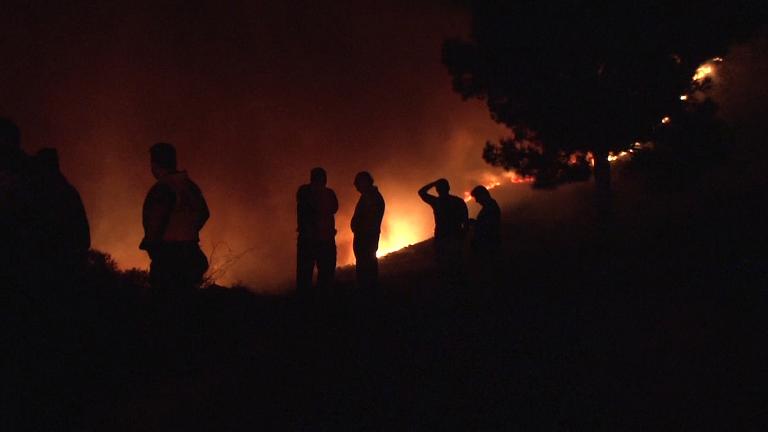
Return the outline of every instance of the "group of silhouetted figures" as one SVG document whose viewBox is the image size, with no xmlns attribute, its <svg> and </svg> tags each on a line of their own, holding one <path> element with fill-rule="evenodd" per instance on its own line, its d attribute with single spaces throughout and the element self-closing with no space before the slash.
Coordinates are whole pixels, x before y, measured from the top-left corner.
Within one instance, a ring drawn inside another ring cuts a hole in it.
<svg viewBox="0 0 768 432">
<path fill-rule="evenodd" d="M 82 272 L 90 245 L 89 227 L 84 208 L 78 192 L 60 172 L 56 150 L 48 148 L 41 150 L 33 156 L 26 155 L 20 148 L 20 131 L 13 122 L 0 118 L 0 227 L 3 243 L 0 254 L 0 277 L 7 286 L 27 288 L 25 294 L 38 296 L 43 294 L 39 290 L 53 284 L 74 284 L 78 275 Z"/>
<path fill-rule="evenodd" d="M 83 274 L 90 245 L 89 225 L 80 195 L 59 170 L 57 150 L 46 148 L 31 157 L 21 150 L 20 130 L 11 120 L 0 118 L 0 185 L 2 242 L 1 277 L 12 285 L 33 292 L 63 285 L 76 285 Z M 149 191 L 143 205 L 142 217 L 144 236 L 139 247 L 147 252 L 151 260 L 150 284 L 155 294 L 171 298 L 188 293 L 201 285 L 209 263 L 199 246 L 199 233 L 209 218 L 209 210 L 202 192 L 185 171 L 178 171 L 175 147 L 167 143 L 156 143 L 149 149 L 151 172 L 157 181 Z M 470 194 L 483 207 L 475 219 L 469 219 L 465 200 L 450 194 L 449 181 L 440 179 L 422 187 L 418 192 L 422 200 L 431 206 L 435 220 L 434 248 L 439 270 L 453 282 L 459 277 L 466 234 L 473 224 L 472 250 L 481 259 L 497 256 L 500 248 L 500 208 L 484 186 L 476 186 Z M 335 217 L 339 204 L 334 191 L 327 187 L 327 173 L 318 167 L 311 170 L 309 183 L 299 187 L 297 194 L 297 251 L 296 288 L 301 295 L 313 292 L 313 273 L 317 267 L 317 291 L 329 290 L 333 285 L 336 266 Z M 369 172 L 363 171 L 355 175 L 354 186 L 360 194 L 351 222 L 356 269 L 357 286 L 363 291 L 372 292 L 378 287 L 378 246 L 386 203 Z M 429 194 L 433 187 L 438 195 Z"/>
<path fill-rule="evenodd" d="M 451 283 L 455 283 L 460 276 L 465 238 L 469 227 L 473 224 L 472 250 L 482 261 L 497 256 L 501 246 L 500 229 L 500 208 L 485 186 L 476 186 L 470 194 L 482 207 L 476 219 L 469 219 L 465 200 L 450 194 L 450 183 L 445 179 L 440 179 L 422 187 L 418 192 L 420 198 L 432 208 L 435 220 L 434 247 L 439 270 Z M 318 167 L 311 170 L 309 184 L 302 185 L 297 192 L 298 243 L 297 248 L 297 289 L 301 294 L 311 291 L 313 270 L 317 267 L 317 290 L 328 290 L 333 284 L 336 261 L 335 226 L 334 215 L 339 207 L 335 192 L 327 186 L 327 174 L 323 168 Z M 374 182 L 372 175 L 365 170 L 355 176 L 354 185 L 360 194 L 351 222 L 358 289 L 370 291 L 376 289 L 378 284 L 378 264 L 377 253 L 385 207 L 385 201 Z M 429 194 L 432 188 L 436 189 L 437 195 Z"/>
<path fill-rule="evenodd" d="M 48 147 L 31 156 L 22 151 L 20 129 L 11 121 L 0 117 L 0 227 L 3 245 L 0 260 L 0 279 L 23 295 L 41 298 L 63 291 L 62 287 L 76 288 L 82 281 L 86 267 L 91 240 L 88 221 L 80 195 L 60 171 L 57 151 Z M 174 294 L 199 285 L 208 266 L 207 259 L 200 249 L 198 233 L 208 218 L 208 208 L 200 190 L 184 172 L 176 170 L 176 154 L 173 145 L 159 142 L 150 148 L 151 170 L 157 181 L 147 195 L 143 208 L 143 222 L 145 235 L 139 247 L 147 251 L 152 261 L 150 272 L 150 284 L 158 294 Z"/>
</svg>

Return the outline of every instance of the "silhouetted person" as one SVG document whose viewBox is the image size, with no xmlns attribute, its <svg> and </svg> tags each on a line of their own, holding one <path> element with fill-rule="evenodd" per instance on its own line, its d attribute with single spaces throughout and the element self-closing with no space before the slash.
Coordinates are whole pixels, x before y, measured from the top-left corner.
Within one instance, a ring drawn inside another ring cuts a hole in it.
<svg viewBox="0 0 768 432">
<path fill-rule="evenodd" d="M 361 194 L 356 206 L 351 222 L 351 229 L 354 235 L 353 246 L 356 262 L 356 274 L 357 284 L 360 289 L 371 290 L 377 288 L 378 278 L 378 261 L 376 255 L 379 241 L 381 224 L 385 209 L 385 202 L 377 187 L 374 185 L 374 181 L 370 173 L 364 171 L 357 174 L 354 181 L 354 186 Z"/>
<path fill-rule="evenodd" d="M 452 278 L 458 277 L 460 273 L 461 259 L 464 237 L 468 222 L 468 209 L 463 199 L 449 194 L 450 188 L 449 182 L 445 179 L 441 178 L 422 187 L 418 192 L 421 199 L 432 207 L 435 220 L 434 242 L 437 261 L 443 272 Z M 427 192 L 434 187 L 439 196 L 432 195 Z"/>
<path fill-rule="evenodd" d="M 10 431 L 21 425 L 43 424 L 61 415 L 53 399 L 61 406 L 60 393 L 55 391 L 60 378 L 47 372 L 54 368 L 49 360 L 56 354 L 51 330 L 58 327 L 51 324 L 49 310 L 41 306 L 46 298 L 37 292 L 39 277 L 43 272 L 40 250 L 39 211 L 35 198 L 34 175 L 31 158 L 21 150 L 20 129 L 10 119 L 0 118 L 0 344 L 3 348 L 3 358 L 0 370 L 0 398 L 3 408 L 1 425 L 11 425 Z"/>
<path fill-rule="evenodd" d="M 176 150 L 171 144 L 157 143 L 150 148 L 151 170 L 157 181 L 148 193 L 143 206 L 143 223 L 145 235 L 140 245 L 140 249 L 146 250 L 151 258 L 150 281 L 153 290 L 160 296 L 189 294 L 200 285 L 203 276 L 208 267 L 208 261 L 199 246 L 199 232 L 209 218 L 209 209 L 200 189 L 188 176 L 186 172 L 177 170 Z"/>
<path fill-rule="evenodd" d="M 71 284 L 76 282 L 76 278 L 84 269 L 91 240 L 88 221 L 80 195 L 60 171 L 58 154 L 55 149 L 47 148 L 39 151 L 34 158 L 36 199 L 40 209 L 39 220 L 39 228 L 42 234 L 40 247 L 43 264 L 48 271 L 44 276 L 46 283 L 54 284 L 58 283 Z"/>
<path fill-rule="evenodd" d="M 33 177 L 30 158 L 20 149 L 20 130 L 13 121 L 0 117 L 0 243 L 0 276 L 7 287 L 18 288 L 29 283 L 30 275 L 39 259 L 36 254 L 39 250 L 39 236 L 36 228 L 37 210 L 34 194 Z"/>
<path fill-rule="evenodd" d="M 474 235 L 472 241 L 472 248 L 475 253 L 481 255 L 494 255 L 499 252 L 501 244 L 500 228 L 501 222 L 501 214 L 500 209 L 497 203 L 491 196 L 490 192 L 483 186 L 477 186 L 471 191 L 471 195 L 482 207 L 475 220 L 473 220 L 474 230 Z"/>
<path fill-rule="evenodd" d="M 326 186 L 327 176 L 324 168 L 316 167 L 311 170 L 310 177 L 310 183 L 300 186 L 296 194 L 297 204 L 298 241 L 297 246 L 297 292 L 305 294 L 311 291 L 313 271 L 316 264 L 318 271 L 317 285 L 319 290 L 329 290 L 333 283 L 336 264 L 335 223 L 334 215 L 338 209 L 338 202 L 334 191 Z"/>
</svg>

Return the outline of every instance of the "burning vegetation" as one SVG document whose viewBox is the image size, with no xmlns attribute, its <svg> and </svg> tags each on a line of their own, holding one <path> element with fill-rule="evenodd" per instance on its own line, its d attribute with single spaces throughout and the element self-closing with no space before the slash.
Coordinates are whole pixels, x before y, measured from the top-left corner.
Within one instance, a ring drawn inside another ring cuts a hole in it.
<svg viewBox="0 0 768 432">
<path fill-rule="evenodd" d="M 519 161 L 520 168 L 494 173 L 490 171 L 483 172 L 476 181 L 490 190 L 508 184 L 524 184 L 539 185 L 545 181 L 540 176 L 540 172 L 531 167 L 536 164 L 535 158 L 543 157 L 543 147 L 537 143 L 535 134 L 529 131 L 525 139 L 516 144 L 516 150 L 524 152 L 526 160 Z M 556 182 L 584 181 L 589 179 L 595 166 L 595 156 L 593 152 L 577 150 L 569 153 L 561 152 L 557 159 L 559 163 L 555 171 Z M 381 257 L 415 243 L 424 239 L 423 229 L 417 229 L 413 223 L 395 217 L 388 221 L 386 230 L 382 235 L 382 241 L 377 255 Z M 690 91 L 680 96 L 680 101 L 689 104 L 696 104 L 706 99 L 706 91 L 717 77 L 718 66 L 724 61 L 722 57 L 715 57 L 701 64 L 691 78 Z M 608 152 L 605 157 L 608 162 L 613 163 L 631 160 L 635 155 L 652 151 L 657 147 L 653 139 L 644 141 L 636 141 L 623 150 Z M 662 128 L 671 125 L 673 119 L 669 116 L 663 116 L 660 121 Z M 489 156 L 489 152 L 498 151 L 498 148 L 486 146 L 485 158 L 500 157 L 497 155 Z M 466 202 L 472 202 L 472 197 L 469 191 L 465 191 L 462 196 Z"/>
</svg>

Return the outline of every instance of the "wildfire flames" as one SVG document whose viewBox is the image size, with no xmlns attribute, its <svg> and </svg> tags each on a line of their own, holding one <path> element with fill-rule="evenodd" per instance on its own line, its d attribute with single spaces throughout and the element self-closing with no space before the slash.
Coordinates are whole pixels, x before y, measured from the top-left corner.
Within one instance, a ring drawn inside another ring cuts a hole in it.
<svg viewBox="0 0 768 432">
<path fill-rule="evenodd" d="M 432 233 L 434 222 L 430 211 L 423 211 L 427 208 L 415 196 L 410 198 L 416 208 L 399 208 L 397 204 L 401 204 L 398 199 L 389 206 L 384 218 L 377 257 L 382 257 L 429 238 Z M 480 175 L 480 180 L 476 183 L 481 184 L 490 190 L 505 184 L 512 184 L 531 183 L 534 178 L 521 176 L 513 172 L 495 173 L 485 172 Z M 468 190 L 463 195 L 464 201 L 469 202 L 473 199 Z"/>
<path fill-rule="evenodd" d="M 384 218 L 377 257 L 382 257 L 428 238 L 432 235 L 433 223 L 432 216 L 414 196 L 405 197 L 396 194 L 392 204 L 388 203 L 387 212 Z M 251 253 L 251 249 L 238 253 L 223 246 L 206 249 L 212 256 L 209 274 L 221 282 L 231 282 L 229 275 L 225 276 L 229 268 L 246 254 Z M 514 172 L 495 173 L 491 172 L 481 172 L 475 179 L 474 184 L 480 184 L 491 190 L 506 184 L 515 184 L 532 183 L 535 178 L 522 176 Z M 716 77 L 718 63 L 724 61 L 718 57 L 701 64 L 692 77 L 692 86 L 691 93 L 680 95 L 679 100 L 685 103 L 696 99 L 695 88 Z M 653 148 L 653 142 L 635 142 L 623 151 L 610 152 L 606 159 L 612 163 L 631 158 L 635 152 Z M 340 244 L 349 244 L 349 252 L 338 264 L 345 265 L 354 264 L 354 256 L 351 250 L 351 238 L 341 239 Z M 123 266 L 145 266 L 143 261 L 139 262 L 125 261 Z M 594 167 L 594 156 L 588 152 L 585 157 L 590 166 Z M 664 116 L 660 121 L 661 125 L 669 125 L 673 120 L 668 116 Z M 471 202 L 473 198 L 468 190 L 463 193 L 464 202 Z"/>
<path fill-rule="evenodd" d="M 426 229 L 424 225 L 430 225 L 431 221 L 421 221 L 421 223 L 415 223 L 405 217 L 394 217 L 384 222 L 386 226 L 382 232 L 380 244 L 377 256 L 381 257 L 415 243 L 424 239 Z M 521 176 L 514 172 L 506 172 L 501 174 L 484 173 L 479 183 L 491 190 L 506 183 L 518 184 L 523 183 L 532 183 L 535 178 Z M 723 62 L 722 58 L 716 57 L 699 66 L 692 78 L 692 85 L 701 85 L 708 79 L 716 77 L 718 63 Z M 635 142 L 628 149 L 617 152 L 609 152 L 607 159 L 611 163 L 631 158 L 635 151 L 654 148 L 652 142 L 643 143 Z M 668 125 L 673 121 L 669 116 L 665 116 L 659 121 L 663 125 Z M 591 153 L 587 153 L 586 158 L 590 166 L 594 167 L 594 158 Z M 463 195 L 465 202 L 469 202 L 473 199 L 469 191 L 465 191 Z M 684 94 L 678 98 L 684 102 L 690 100 L 690 95 Z"/>
<path fill-rule="evenodd" d="M 433 231 L 434 223 L 431 213 L 423 203 L 414 196 L 409 195 L 408 198 L 397 199 L 393 200 L 391 206 L 389 203 L 384 217 L 377 256 L 380 258 L 426 239 L 430 237 Z M 505 172 L 499 173 L 485 172 L 479 175 L 480 180 L 476 184 L 481 184 L 490 190 L 505 184 L 520 184 L 533 182 L 533 177 L 524 177 L 512 172 Z M 469 202 L 473 199 L 468 190 L 463 195 L 464 201 Z M 354 255 L 350 252 L 350 261 L 345 264 L 354 264 Z M 405 207 L 401 206 L 404 202 L 411 203 Z"/>
<path fill-rule="evenodd" d="M 692 77 L 692 84 L 694 89 L 709 80 L 716 78 L 718 63 L 725 61 L 719 57 L 715 57 L 699 66 Z M 630 149 L 616 153 L 610 152 L 607 158 L 609 162 L 613 162 L 630 157 L 635 150 L 654 147 L 652 143 L 642 144 L 636 141 Z M 669 125 L 672 121 L 671 117 L 665 115 L 660 121 L 662 125 Z M 691 95 L 684 94 L 679 97 L 680 101 L 686 102 L 691 99 Z M 590 161 L 590 165 L 594 166 L 594 162 Z"/>
<path fill-rule="evenodd" d="M 521 176 L 514 172 L 506 172 L 499 175 L 495 175 L 490 173 L 484 173 L 485 180 L 481 183 L 486 189 L 490 190 L 502 185 L 506 181 L 513 184 L 529 183 L 533 182 L 534 178 L 530 177 Z M 471 195 L 470 191 L 464 191 L 464 198 L 465 202 L 469 202 L 473 199 Z"/>
<path fill-rule="evenodd" d="M 700 83 L 704 82 L 708 78 L 712 78 L 715 76 L 717 69 L 717 63 L 723 62 L 723 59 L 719 57 L 715 57 L 699 66 L 696 71 L 692 78 L 695 83 Z"/>
<path fill-rule="evenodd" d="M 394 218 L 385 222 L 385 228 L 381 235 L 377 257 L 381 257 L 423 240 L 424 235 L 423 230 L 419 229 L 420 225 L 405 218 Z"/>
</svg>

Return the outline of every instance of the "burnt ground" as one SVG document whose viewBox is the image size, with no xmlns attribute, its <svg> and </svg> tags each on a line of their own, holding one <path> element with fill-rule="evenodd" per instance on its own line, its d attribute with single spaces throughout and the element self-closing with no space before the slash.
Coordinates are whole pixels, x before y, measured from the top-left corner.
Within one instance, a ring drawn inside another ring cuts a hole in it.
<svg viewBox="0 0 768 432">
<path fill-rule="evenodd" d="M 89 281 L 77 295 L 56 294 L 47 299 L 15 302 L 5 315 L 6 358 L 2 430 L 316 430 L 762 430 L 765 411 L 767 281 L 764 188 L 721 188 L 718 183 L 689 185 L 660 181 L 652 175 L 636 176 L 632 182 L 623 181 L 620 172 L 615 187 L 613 218 L 598 225 L 588 184 L 535 193 L 535 199 L 505 207 L 505 251 L 492 277 L 482 272 L 488 265 L 468 257 L 463 286 L 449 288 L 435 272 L 428 241 L 382 260 L 382 292 L 375 296 L 355 292 L 350 269 L 342 270 L 337 291 L 310 298 L 257 295 L 245 289 L 212 287 L 201 291 L 184 306 L 160 306 L 148 295 L 141 275 L 92 270 Z"/>
</svg>

